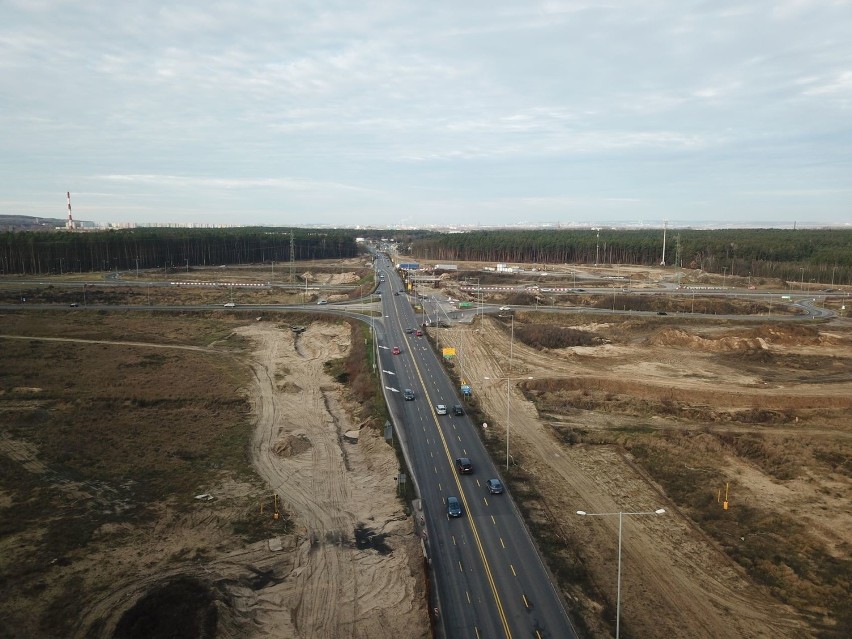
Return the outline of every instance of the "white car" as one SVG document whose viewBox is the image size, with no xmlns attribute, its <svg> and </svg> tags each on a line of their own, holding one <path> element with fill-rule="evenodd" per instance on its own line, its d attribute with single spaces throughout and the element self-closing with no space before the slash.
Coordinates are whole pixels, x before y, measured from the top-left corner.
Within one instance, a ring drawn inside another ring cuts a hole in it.
<svg viewBox="0 0 852 639">
<path fill-rule="evenodd" d="M 511 307 L 507 306 L 502 306 L 498 309 L 501 311 L 510 311 L 511 309 Z"/>
<path fill-rule="evenodd" d="M 438 404 L 440 405 L 436 405 L 435 410 L 437 415 L 446 415 L 447 413 L 447 407 L 442 404 Z"/>
<path fill-rule="evenodd" d="M 229 303 L 225 303 L 223 306 L 227 308 L 235 307 L 237 305 L 233 302 L 227 302 Z"/>
</svg>

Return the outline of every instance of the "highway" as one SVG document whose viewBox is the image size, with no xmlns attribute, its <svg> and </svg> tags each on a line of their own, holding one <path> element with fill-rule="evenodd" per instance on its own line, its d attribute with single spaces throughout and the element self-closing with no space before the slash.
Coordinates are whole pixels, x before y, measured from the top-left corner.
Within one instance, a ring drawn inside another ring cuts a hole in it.
<svg viewBox="0 0 852 639">
<path fill-rule="evenodd" d="M 407 294 L 394 295 L 403 285 L 388 263 L 379 258 L 378 270 L 386 279 L 380 285 L 384 318 L 375 324 L 380 366 L 389 407 L 400 436 L 408 450 L 407 459 L 417 483 L 423 506 L 421 515 L 425 521 L 426 539 L 436 584 L 438 637 L 510 637 L 569 638 L 577 636 L 509 492 L 491 496 L 484 481 L 500 476 L 482 444 L 471 420 L 465 416 L 436 415 L 434 406 L 463 404 L 426 338 L 404 333 L 406 328 L 420 328 Z M 449 496 L 458 497 L 464 512 L 460 518 L 448 518 L 445 505 Z M 455 469 L 455 458 L 470 457 L 474 469 L 472 475 L 459 475 Z M 402 391 L 408 387 L 416 392 L 414 401 L 404 401 Z M 397 345 L 401 352 L 395 356 L 391 350 Z"/>
</svg>

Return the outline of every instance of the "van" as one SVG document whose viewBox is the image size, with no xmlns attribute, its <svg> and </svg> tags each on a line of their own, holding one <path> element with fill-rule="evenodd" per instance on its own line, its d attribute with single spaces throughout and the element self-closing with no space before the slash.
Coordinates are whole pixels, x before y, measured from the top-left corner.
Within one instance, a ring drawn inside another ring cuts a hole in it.
<svg viewBox="0 0 852 639">
<path fill-rule="evenodd" d="M 447 512 L 449 517 L 460 517 L 462 514 L 462 509 L 458 498 L 450 495 L 447 499 Z"/>
</svg>

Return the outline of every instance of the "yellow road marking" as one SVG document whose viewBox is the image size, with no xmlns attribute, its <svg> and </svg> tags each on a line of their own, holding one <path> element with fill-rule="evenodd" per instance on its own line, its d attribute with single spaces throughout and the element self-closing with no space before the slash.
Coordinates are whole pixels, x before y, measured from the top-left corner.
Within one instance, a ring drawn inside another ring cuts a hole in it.
<svg viewBox="0 0 852 639">
<path fill-rule="evenodd" d="M 506 637 L 511 639 L 512 635 L 497 587 L 474 521 L 471 517 L 467 517 L 466 522 L 470 527 L 490 586 Z M 449 464 L 453 467 L 453 458 L 451 454 L 440 423 L 436 415 L 431 413 L 444 449 L 445 454 Z M 453 473 L 455 482 L 459 491 L 459 497 L 463 503 L 466 510 L 470 512 L 469 506 L 457 474 Z M 428 387 L 425 383 L 416 360 L 412 359 L 413 368 L 421 382 L 422 388 L 427 389 Z M 435 404 L 427 390 L 426 394 L 431 404 Z"/>
</svg>

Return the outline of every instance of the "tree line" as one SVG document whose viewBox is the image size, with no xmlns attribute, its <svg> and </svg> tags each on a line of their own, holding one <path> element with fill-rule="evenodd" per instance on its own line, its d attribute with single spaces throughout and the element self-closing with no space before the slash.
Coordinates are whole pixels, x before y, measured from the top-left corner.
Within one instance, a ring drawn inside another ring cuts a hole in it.
<svg viewBox="0 0 852 639">
<path fill-rule="evenodd" d="M 88 232 L 7 232 L 0 235 L 0 269 L 3 273 L 20 274 L 44 274 L 73 272 L 161 268 L 167 269 L 188 266 L 227 265 L 290 261 L 290 231 L 260 228 L 237 228 L 233 229 L 135 229 Z M 295 261 L 355 257 L 358 253 L 354 232 L 346 230 L 317 230 L 293 229 L 293 252 Z"/>
<path fill-rule="evenodd" d="M 709 230 L 675 229 L 667 231 L 665 257 L 663 257 L 663 229 L 623 230 L 549 230 L 490 231 L 434 234 L 412 238 L 406 247 L 412 256 L 425 261 L 479 261 L 534 264 L 627 264 L 651 266 L 666 263 L 722 275 L 789 280 L 810 279 L 823 283 L 852 284 L 852 230 L 838 229 L 725 229 Z"/>
</svg>

